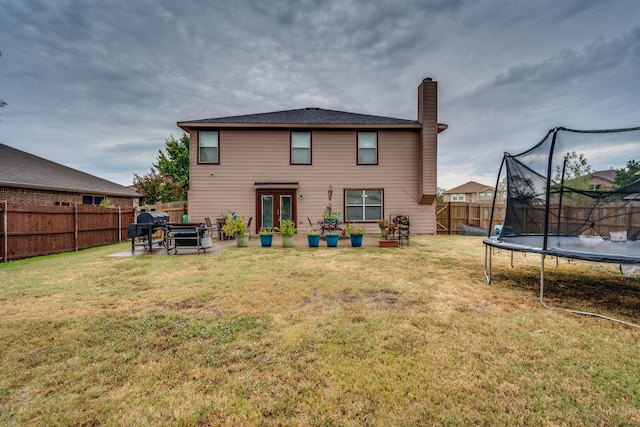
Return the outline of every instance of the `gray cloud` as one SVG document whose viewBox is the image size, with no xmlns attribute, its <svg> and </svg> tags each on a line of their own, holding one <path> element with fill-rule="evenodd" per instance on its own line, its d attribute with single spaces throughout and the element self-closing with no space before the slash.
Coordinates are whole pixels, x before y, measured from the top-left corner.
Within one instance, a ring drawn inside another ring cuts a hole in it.
<svg viewBox="0 0 640 427">
<path fill-rule="evenodd" d="M 137 1 L 113 0 L 108 2 L 4 0 L 0 23 L 3 32 L 0 42 L 0 97 L 10 104 L 0 111 L 0 142 L 123 184 L 130 184 L 134 173 L 145 173 L 170 135 L 179 136 L 177 121 L 311 106 L 413 119 L 416 115 L 416 89 L 422 78 L 429 76 L 439 81 L 440 119 L 451 127 L 440 138 L 439 161 L 440 186 L 451 188 L 473 178 L 491 185 L 503 151 L 519 151 L 538 141 L 550 127 L 561 125 L 578 128 L 637 126 L 640 27 L 636 23 L 640 4 L 631 0 L 603 4 L 594 0 L 553 1 L 459 0 L 366 1 L 362 0 L 291 0 L 222 2 L 200 1 Z"/>
</svg>

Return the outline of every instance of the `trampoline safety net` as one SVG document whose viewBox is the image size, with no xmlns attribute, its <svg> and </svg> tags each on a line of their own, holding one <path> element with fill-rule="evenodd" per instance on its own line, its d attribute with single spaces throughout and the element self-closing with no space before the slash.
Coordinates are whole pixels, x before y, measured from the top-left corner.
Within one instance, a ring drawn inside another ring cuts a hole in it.
<svg viewBox="0 0 640 427">
<path fill-rule="evenodd" d="M 585 131 L 557 128 L 551 130 L 541 141 L 529 150 L 517 155 L 505 153 L 499 174 L 495 195 L 506 193 L 506 213 L 501 225 L 499 239 L 504 241 L 521 236 L 541 236 L 541 250 L 546 250 L 552 237 L 597 237 L 614 241 L 636 241 L 640 235 L 640 128 L 612 130 Z M 492 218 L 493 224 L 501 224 L 501 218 Z M 614 244 L 610 250 L 617 250 Z"/>
</svg>

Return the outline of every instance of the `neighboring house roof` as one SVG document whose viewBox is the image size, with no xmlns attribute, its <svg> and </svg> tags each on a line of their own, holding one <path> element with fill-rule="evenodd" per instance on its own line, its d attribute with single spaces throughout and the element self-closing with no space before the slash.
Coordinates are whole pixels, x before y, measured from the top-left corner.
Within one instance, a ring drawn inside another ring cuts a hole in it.
<svg viewBox="0 0 640 427">
<path fill-rule="evenodd" d="M 613 183 L 614 180 L 617 173 L 617 170 L 613 169 L 607 169 L 609 170 L 604 170 L 598 171 L 591 173 L 590 178 L 593 179 L 595 178 L 599 179 Z"/>
<path fill-rule="evenodd" d="M 217 127 L 232 127 L 236 126 L 249 127 L 271 127 L 279 125 L 283 126 L 307 126 L 312 125 L 320 127 L 358 127 L 367 126 L 412 128 L 417 130 L 421 128 L 419 121 L 337 111 L 318 108 L 305 108 L 301 109 L 225 117 L 178 122 L 178 126 L 186 130 L 192 127 L 207 125 L 213 125 Z M 445 130 L 448 125 L 438 124 L 438 132 Z"/>
<path fill-rule="evenodd" d="M 96 195 L 105 195 L 131 197 L 140 197 L 139 193 L 129 188 L 48 160 L 16 149 L 0 143 L 0 186 L 84 193 Z"/>
<path fill-rule="evenodd" d="M 494 191 L 494 187 L 478 183 L 474 181 L 470 181 L 466 183 L 452 189 L 446 191 L 442 194 L 457 194 L 478 193 L 488 190 Z"/>
</svg>

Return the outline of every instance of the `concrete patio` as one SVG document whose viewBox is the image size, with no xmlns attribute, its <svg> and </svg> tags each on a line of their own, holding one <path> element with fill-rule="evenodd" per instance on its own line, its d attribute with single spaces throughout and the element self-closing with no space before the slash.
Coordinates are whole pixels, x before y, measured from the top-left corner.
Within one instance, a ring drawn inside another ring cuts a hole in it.
<svg viewBox="0 0 640 427">
<path fill-rule="evenodd" d="M 294 240 L 293 248 L 305 248 L 311 250 L 332 250 L 340 248 L 351 248 L 351 243 L 349 238 L 344 238 L 340 239 L 336 248 L 326 246 L 326 241 L 322 240 L 317 248 L 309 248 L 306 234 L 297 234 Z M 146 255 L 147 256 L 164 256 L 168 255 L 165 246 L 154 245 L 152 252 L 145 250 L 143 246 L 136 245 L 134 252 L 130 250 L 120 252 L 109 255 L 111 257 L 126 257 Z M 220 241 L 214 238 L 213 246 L 203 251 L 201 248 L 200 255 L 214 255 L 228 249 L 236 249 L 237 245 L 235 240 L 226 240 Z M 283 248 L 281 239 L 279 235 L 273 235 L 272 247 L 261 248 L 260 236 L 256 234 L 252 234 L 247 247 L 252 248 L 260 248 L 266 250 L 286 250 L 289 248 Z M 362 247 L 379 247 L 379 241 L 382 237 L 378 234 L 365 234 L 363 240 Z M 178 253 L 174 255 L 198 255 L 196 247 L 178 247 Z M 391 247 L 385 249 L 394 250 L 403 249 Z M 409 239 L 409 245 L 403 242 L 405 248 L 411 244 Z M 173 249 L 170 254 L 174 256 Z M 352 248 L 356 250 L 359 248 Z"/>
</svg>

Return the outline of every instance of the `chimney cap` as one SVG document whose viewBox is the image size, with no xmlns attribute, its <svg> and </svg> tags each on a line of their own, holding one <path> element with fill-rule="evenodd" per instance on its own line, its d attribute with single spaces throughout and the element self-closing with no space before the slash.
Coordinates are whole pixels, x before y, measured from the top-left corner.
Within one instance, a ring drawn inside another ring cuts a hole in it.
<svg viewBox="0 0 640 427">
<path fill-rule="evenodd" d="M 433 81 L 431 77 L 426 77 L 428 78 L 424 78 L 423 81 L 428 82 L 429 82 Z"/>
</svg>

